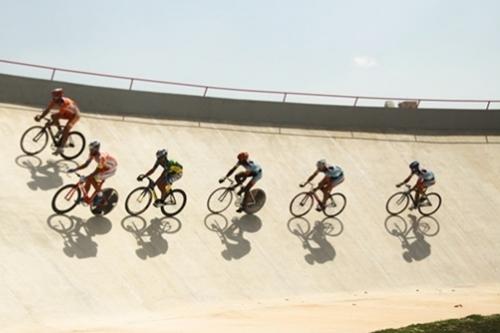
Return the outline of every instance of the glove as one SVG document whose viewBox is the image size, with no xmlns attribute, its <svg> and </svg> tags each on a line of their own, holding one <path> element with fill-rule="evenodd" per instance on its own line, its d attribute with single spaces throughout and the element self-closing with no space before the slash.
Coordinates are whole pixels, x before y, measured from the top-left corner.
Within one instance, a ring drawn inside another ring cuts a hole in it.
<svg viewBox="0 0 500 333">
<path fill-rule="evenodd" d="M 225 178 L 220 178 L 219 181 L 219 183 L 223 183 L 224 182 L 226 178 L 224 177 Z"/>
<path fill-rule="evenodd" d="M 87 178 L 86 176 L 80 176 L 80 182 L 85 182 Z"/>
<path fill-rule="evenodd" d="M 298 185 L 301 187 L 302 189 L 305 185 L 305 183 L 302 183 Z"/>
<path fill-rule="evenodd" d="M 137 177 L 138 182 L 139 181 L 142 181 L 144 179 L 145 175 L 141 174 Z"/>
<path fill-rule="evenodd" d="M 400 183 L 396 184 L 396 188 L 397 186 L 398 188 L 402 186 L 403 184 L 404 183 Z"/>
<path fill-rule="evenodd" d="M 37 115 L 33 118 L 38 122 L 39 122 L 41 118 L 40 119 L 40 115 Z"/>
</svg>

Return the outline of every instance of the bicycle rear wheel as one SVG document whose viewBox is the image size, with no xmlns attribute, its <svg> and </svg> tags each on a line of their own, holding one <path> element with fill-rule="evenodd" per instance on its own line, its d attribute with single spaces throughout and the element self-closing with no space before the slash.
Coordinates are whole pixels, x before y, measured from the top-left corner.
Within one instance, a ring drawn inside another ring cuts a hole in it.
<svg viewBox="0 0 500 333">
<path fill-rule="evenodd" d="M 311 192 L 302 192 L 298 194 L 291 200 L 289 208 L 291 214 L 296 217 L 299 217 L 303 216 L 308 213 L 311 209 L 314 203 L 312 194 L 309 193 Z"/>
<path fill-rule="evenodd" d="M 25 154 L 30 155 L 35 155 L 41 152 L 46 146 L 48 142 L 48 134 L 44 127 L 40 126 L 32 126 L 25 131 L 22 136 L 20 141 L 20 145 L 21 149 Z"/>
<path fill-rule="evenodd" d="M 81 194 L 80 188 L 74 184 L 69 184 L 60 188 L 55 194 L 52 200 L 52 209 L 58 214 L 62 214 L 66 213 L 70 211 L 80 202 Z"/>
<path fill-rule="evenodd" d="M 143 213 L 150 206 L 152 199 L 152 195 L 151 191 L 149 187 L 142 186 L 135 189 L 129 193 L 126 199 L 125 204 L 125 209 L 130 215 L 135 216 Z"/>
<path fill-rule="evenodd" d="M 435 193 L 430 193 L 425 195 L 425 197 L 422 202 L 419 203 L 418 209 L 421 214 L 425 216 L 428 216 L 433 214 L 440 208 L 442 200 L 439 194 Z"/>
<path fill-rule="evenodd" d="M 324 208 L 323 211 L 324 214 L 329 217 L 333 217 L 338 215 L 345 209 L 346 205 L 346 196 L 341 193 L 333 193 L 327 200 Z"/>
<path fill-rule="evenodd" d="M 66 141 L 63 152 L 61 152 L 61 156 L 65 159 L 70 160 L 75 158 L 79 156 L 83 151 L 85 147 L 85 143 L 86 141 L 84 136 L 82 133 L 74 131 L 75 132 L 70 132 Z"/>
<path fill-rule="evenodd" d="M 225 211 L 230 205 L 232 201 L 233 197 L 233 192 L 229 188 L 225 187 L 221 187 L 214 190 L 210 195 L 207 201 L 207 207 L 209 211 L 216 214 Z"/>
<path fill-rule="evenodd" d="M 249 203 L 246 204 L 244 208 L 245 213 L 249 214 L 253 214 L 259 211 L 264 205 L 266 201 L 266 195 L 264 191 L 262 189 L 256 188 L 257 189 L 253 189 L 246 195 L 250 195 L 252 199 L 253 197 L 253 202 Z"/>
<path fill-rule="evenodd" d="M 183 190 L 179 189 L 174 189 L 168 194 L 164 202 L 165 203 L 161 208 L 162 213 L 166 216 L 173 216 L 181 212 L 184 207 L 186 203 L 187 195 Z"/>
<path fill-rule="evenodd" d="M 388 199 L 388 200 L 386 204 L 386 209 L 389 214 L 394 215 L 398 215 L 406 209 L 408 205 L 410 200 L 409 195 L 407 192 L 398 192 L 394 194 Z"/>
</svg>

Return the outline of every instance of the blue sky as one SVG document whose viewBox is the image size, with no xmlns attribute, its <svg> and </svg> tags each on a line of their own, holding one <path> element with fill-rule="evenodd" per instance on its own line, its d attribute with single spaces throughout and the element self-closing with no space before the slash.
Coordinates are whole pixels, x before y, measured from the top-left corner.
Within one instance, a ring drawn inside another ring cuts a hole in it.
<svg viewBox="0 0 500 333">
<path fill-rule="evenodd" d="M 243 88 L 331 93 L 337 94 L 442 98 L 500 98 L 500 1 L 484 0 L 475 2 L 440 0 L 403 1 L 398 0 L 360 1 L 315 0 L 303 1 L 256 0 L 252 1 L 220 0 L 209 1 L 127 0 L 44 1 L 0 0 L 0 58 L 68 68 L 165 80 Z M 0 64 L 0 72 L 11 73 L 13 68 Z"/>
</svg>

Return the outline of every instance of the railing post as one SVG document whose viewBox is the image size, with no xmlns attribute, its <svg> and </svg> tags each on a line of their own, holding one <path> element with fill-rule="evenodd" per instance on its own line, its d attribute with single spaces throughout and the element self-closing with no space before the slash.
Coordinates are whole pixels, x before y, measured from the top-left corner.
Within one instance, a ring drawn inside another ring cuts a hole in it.
<svg viewBox="0 0 500 333">
<path fill-rule="evenodd" d="M 356 97 L 354 101 L 354 105 L 352 106 L 355 106 L 356 108 L 359 97 Z"/>
<path fill-rule="evenodd" d="M 56 69 L 55 68 L 52 70 L 51 81 L 55 80 L 54 79 L 54 75 L 55 76 Z"/>
<path fill-rule="evenodd" d="M 132 77 L 130 80 L 129 90 L 132 90 L 133 82 L 134 84 L 134 80 Z"/>
<path fill-rule="evenodd" d="M 286 101 L 287 95 L 286 91 L 283 96 L 283 98 L 282 102 L 285 103 Z"/>
<path fill-rule="evenodd" d="M 491 101 L 488 101 L 487 103 L 486 110 L 489 110 L 489 108 Z"/>
<path fill-rule="evenodd" d="M 421 101 L 419 98 L 417 101 L 417 109 L 420 105 Z"/>
<path fill-rule="evenodd" d="M 204 92 L 203 97 L 206 97 L 208 91 L 208 87 L 205 87 L 205 88 Z"/>
</svg>

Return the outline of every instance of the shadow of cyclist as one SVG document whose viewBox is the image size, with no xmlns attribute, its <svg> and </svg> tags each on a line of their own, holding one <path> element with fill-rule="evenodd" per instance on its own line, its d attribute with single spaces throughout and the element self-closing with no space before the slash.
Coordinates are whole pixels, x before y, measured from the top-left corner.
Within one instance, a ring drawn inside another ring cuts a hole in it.
<svg viewBox="0 0 500 333">
<path fill-rule="evenodd" d="M 16 164 L 21 167 L 29 170 L 32 178 L 27 184 L 30 189 L 34 191 L 39 190 L 45 191 L 62 186 L 63 181 L 61 173 L 70 168 L 72 164 L 76 165 L 74 161 L 60 160 L 57 161 L 53 160 L 48 160 L 44 165 L 38 156 L 20 155 L 15 160 Z"/>
<path fill-rule="evenodd" d="M 182 227 L 181 221 L 175 217 L 153 218 L 148 225 L 145 219 L 140 216 L 133 216 L 129 215 L 122 220 L 121 225 L 124 230 L 131 233 L 136 240 L 139 247 L 135 252 L 138 257 L 143 260 L 165 254 L 168 250 L 168 240 L 162 235 L 177 233 Z"/>
<path fill-rule="evenodd" d="M 404 250 L 402 256 L 405 261 L 409 263 L 416 261 L 420 261 L 430 256 L 431 252 L 431 245 L 426 241 L 425 236 L 434 236 L 438 234 L 440 229 L 438 221 L 434 217 L 428 216 L 429 217 L 423 216 L 417 219 L 416 215 L 408 214 L 409 222 L 400 216 L 389 216 L 386 218 L 385 225 L 387 231 L 392 235 L 399 238 L 401 245 Z"/>
<path fill-rule="evenodd" d="M 64 241 L 64 245 L 63 252 L 69 257 L 75 257 L 79 259 L 92 257 L 96 257 L 97 253 L 97 244 L 92 238 L 97 235 L 102 235 L 107 233 L 111 230 L 112 226 L 111 222 L 106 217 L 100 216 L 95 216 L 85 220 L 75 216 L 53 214 L 47 218 L 47 223 L 50 228 L 60 234 Z"/>
<path fill-rule="evenodd" d="M 244 232 L 253 233 L 259 231 L 262 226 L 262 223 L 259 217 L 254 215 L 244 215 L 240 217 L 233 217 L 230 224 L 224 215 L 220 214 L 210 214 L 205 217 L 204 224 L 211 231 L 215 232 L 219 237 L 222 243 L 225 247 L 221 252 L 222 257 L 228 261 L 235 259 L 240 259 L 250 253 L 251 249 L 251 244 L 244 236 Z"/>
<path fill-rule="evenodd" d="M 312 265 L 316 263 L 323 264 L 329 261 L 333 261 L 336 255 L 336 252 L 332 244 L 328 241 L 327 236 L 331 236 L 334 237 L 340 235 L 343 231 L 343 224 L 339 218 L 330 218 L 328 217 L 320 221 L 316 221 L 311 229 L 311 224 L 307 219 L 302 217 L 300 218 L 294 217 L 289 220 L 287 224 L 289 231 L 300 239 L 303 248 L 309 251 L 304 257 L 305 261 L 309 264 Z"/>
</svg>

